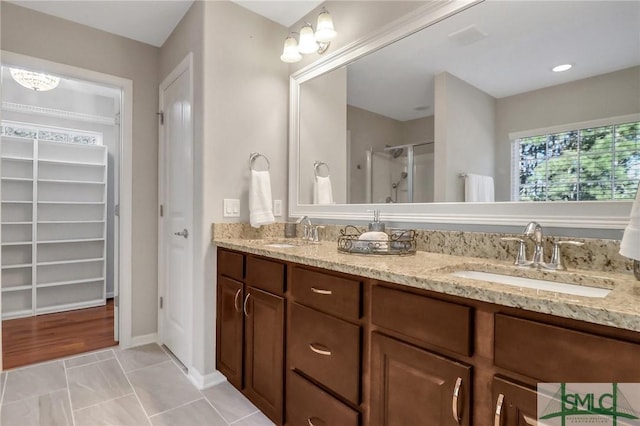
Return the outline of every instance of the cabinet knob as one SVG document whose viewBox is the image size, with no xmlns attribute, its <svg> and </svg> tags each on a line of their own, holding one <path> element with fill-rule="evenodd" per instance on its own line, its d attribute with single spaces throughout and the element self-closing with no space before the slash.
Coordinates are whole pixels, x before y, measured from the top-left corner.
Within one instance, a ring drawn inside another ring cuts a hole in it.
<svg viewBox="0 0 640 426">
<path fill-rule="evenodd" d="M 309 348 L 314 352 L 321 355 L 327 356 L 331 356 L 332 354 L 332 352 L 326 349 L 321 349 L 316 346 L 322 346 L 312 343 L 310 345 L 309 343 Z"/>
<path fill-rule="evenodd" d="M 501 426 L 502 421 L 501 420 L 501 416 L 502 408 L 504 400 L 504 396 L 503 394 L 499 394 L 496 405 L 494 419 L 494 426 Z"/>
<path fill-rule="evenodd" d="M 453 392 L 452 401 L 452 411 L 453 417 L 457 424 L 460 424 L 461 418 L 459 414 L 459 402 L 460 390 L 462 386 L 462 378 L 458 377 L 455 384 Z"/>
</svg>

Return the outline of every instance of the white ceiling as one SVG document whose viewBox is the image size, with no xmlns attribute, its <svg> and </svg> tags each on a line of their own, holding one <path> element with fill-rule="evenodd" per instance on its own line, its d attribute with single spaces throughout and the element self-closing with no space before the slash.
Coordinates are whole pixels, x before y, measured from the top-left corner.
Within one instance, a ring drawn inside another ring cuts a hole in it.
<svg viewBox="0 0 640 426">
<path fill-rule="evenodd" d="M 496 98 L 500 98 L 627 68 L 640 64 L 640 1 L 508 1 L 490 0 L 432 26 L 348 65 L 348 104 L 403 121 L 433 114 L 434 90 L 434 76 L 444 70 Z M 466 45 L 451 39 L 450 35 L 466 28 L 473 25 L 487 37 Z M 565 63 L 573 63 L 573 69 L 563 73 L 554 73 L 550 71 L 553 66 Z M 429 106 L 426 111 L 415 108 Z"/>
<path fill-rule="evenodd" d="M 51 0 L 5 0 L 17 5 L 68 20 L 155 46 L 161 47 L 193 3 L 193 0 Z M 261 0 L 231 0 L 239 5 L 282 25 L 288 28 L 323 2 L 314 0 L 277 1 Z"/>
</svg>

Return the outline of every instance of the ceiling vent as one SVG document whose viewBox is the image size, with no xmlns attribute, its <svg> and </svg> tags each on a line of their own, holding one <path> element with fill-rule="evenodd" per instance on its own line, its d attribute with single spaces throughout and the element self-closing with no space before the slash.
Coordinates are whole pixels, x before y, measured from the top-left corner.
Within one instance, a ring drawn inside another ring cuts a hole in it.
<svg viewBox="0 0 640 426">
<path fill-rule="evenodd" d="M 479 41 L 485 38 L 488 34 L 481 31 L 474 23 L 464 28 L 452 33 L 448 35 L 449 39 L 463 46 L 467 46 Z"/>
</svg>

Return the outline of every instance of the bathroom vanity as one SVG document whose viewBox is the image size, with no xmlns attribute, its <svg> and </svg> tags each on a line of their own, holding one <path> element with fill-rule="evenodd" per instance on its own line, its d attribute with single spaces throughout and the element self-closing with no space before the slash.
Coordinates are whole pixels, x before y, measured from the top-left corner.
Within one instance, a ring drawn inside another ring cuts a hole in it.
<svg viewBox="0 0 640 426">
<path fill-rule="evenodd" d="M 217 368 L 276 424 L 299 425 L 511 425 L 536 424 L 536 383 L 541 382 L 640 382 L 640 285 L 628 274 L 567 272 L 544 273 L 544 279 L 603 286 L 611 290 L 607 296 L 596 298 L 505 285 L 453 276 L 452 272 L 462 268 L 534 276 L 541 272 L 519 270 L 505 262 L 422 252 L 406 257 L 356 256 L 338 253 L 333 242 L 284 248 L 268 247 L 265 240 L 221 239 L 214 242 L 218 246 Z"/>
</svg>

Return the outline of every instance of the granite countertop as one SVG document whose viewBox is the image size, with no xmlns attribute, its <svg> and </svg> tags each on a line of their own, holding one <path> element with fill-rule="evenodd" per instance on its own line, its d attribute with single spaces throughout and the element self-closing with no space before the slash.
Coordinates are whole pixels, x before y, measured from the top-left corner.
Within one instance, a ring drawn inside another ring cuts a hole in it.
<svg viewBox="0 0 640 426">
<path fill-rule="evenodd" d="M 559 271 L 543 271 L 517 268 L 508 262 L 471 257 L 456 256 L 418 251 L 414 256 L 355 255 L 338 252 L 336 242 L 326 241 L 316 244 L 310 244 L 297 240 L 261 239 L 225 239 L 219 238 L 212 241 L 216 246 L 282 260 L 360 276 L 466 298 L 609 326 L 640 332 L 640 283 L 630 274 L 581 270 Z M 500 273 L 567 283 L 572 283 L 613 289 L 605 298 L 591 298 L 456 277 L 449 274 L 460 270 L 470 270 Z M 269 247 L 265 245 L 274 242 L 291 243 L 297 246 L 290 248 Z"/>
</svg>

